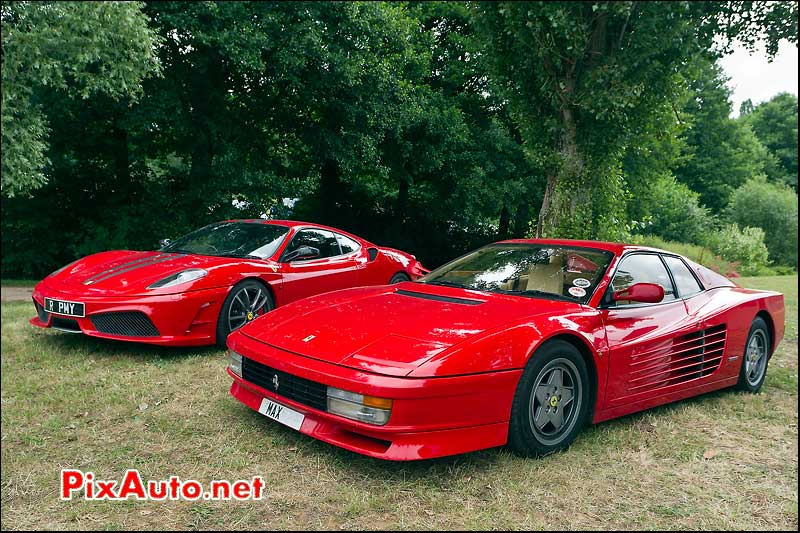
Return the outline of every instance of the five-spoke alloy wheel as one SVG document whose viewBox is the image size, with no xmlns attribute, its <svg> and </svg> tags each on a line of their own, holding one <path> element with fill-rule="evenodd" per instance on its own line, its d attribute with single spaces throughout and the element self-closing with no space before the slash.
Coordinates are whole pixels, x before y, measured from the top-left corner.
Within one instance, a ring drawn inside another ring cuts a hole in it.
<svg viewBox="0 0 800 533">
<path fill-rule="evenodd" d="M 513 450 L 525 456 L 542 456 L 568 447 L 586 423 L 592 396 L 588 372 L 584 358 L 575 346 L 563 340 L 554 340 L 544 344 L 532 355 L 519 381 L 512 406 L 508 443 Z"/>
<path fill-rule="evenodd" d="M 761 317 L 756 317 L 751 326 L 745 346 L 738 382 L 736 388 L 743 391 L 752 392 L 759 392 L 764 382 L 771 349 L 771 342 L 768 326 Z"/>
</svg>

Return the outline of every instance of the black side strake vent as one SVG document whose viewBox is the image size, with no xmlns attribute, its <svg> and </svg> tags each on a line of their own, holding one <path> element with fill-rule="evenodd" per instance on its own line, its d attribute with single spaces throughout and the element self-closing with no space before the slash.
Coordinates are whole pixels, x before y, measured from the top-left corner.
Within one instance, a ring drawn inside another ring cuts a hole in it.
<svg viewBox="0 0 800 533">
<path fill-rule="evenodd" d="M 368 248 L 367 250 L 370 262 L 375 260 L 378 254 L 378 249 L 374 248 Z"/>
<path fill-rule="evenodd" d="M 416 298 L 432 300 L 465 305 L 480 305 L 486 302 L 483 301 L 452 297 L 423 293 L 400 289 L 394 292 L 402 295 Z"/>
<path fill-rule="evenodd" d="M 637 393 L 703 378 L 715 372 L 720 366 L 724 353 L 727 333 L 725 323 L 707 329 L 691 333 L 674 339 L 669 346 L 639 355 L 632 360 L 628 383 L 628 391 Z"/>
</svg>

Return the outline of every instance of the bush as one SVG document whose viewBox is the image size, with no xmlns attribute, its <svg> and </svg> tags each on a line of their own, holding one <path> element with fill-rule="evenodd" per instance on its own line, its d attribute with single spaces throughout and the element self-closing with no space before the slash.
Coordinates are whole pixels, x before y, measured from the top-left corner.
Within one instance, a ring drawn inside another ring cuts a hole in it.
<svg viewBox="0 0 800 533">
<path fill-rule="evenodd" d="M 764 241 L 773 261 L 777 264 L 796 268 L 798 263 L 798 196 L 790 187 L 769 182 L 761 175 L 750 180 L 734 191 L 727 212 L 731 221 L 742 227 L 760 227 L 765 233 Z"/>
<path fill-rule="evenodd" d="M 648 198 L 641 199 L 649 204 L 649 210 L 650 223 L 642 228 L 643 233 L 658 236 L 668 241 L 682 243 L 702 243 L 704 236 L 715 223 L 714 219 L 707 209 L 699 205 L 699 195 L 691 190 L 684 184 L 676 182 L 675 178 L 671 176 L 664 176 L 655 181 L 648 191 Z"/>
<path fill-rule="evenodd" d="M 738 264 L 726 260 L 713 252 L 707 247 L 691 244 L 677 242 L 667 241 L 656 236 L 648 235 L 634 235 L 631 241 L 633 244 L 661 249 L 681 255 L 728 277 L 739 277 L 737 270 Z"/>
<path fill-rule="evenodd" d="M 725 259 L 739 264 L 738 270 L 741 275 L 758 275 L 766 273 L 769 260 L 768 251 L 764 241 L 764 231 L 760 228 L 746 227 L 741 229 L 735 224 L 727 224 L 717 231 L 711 233 L 708 237 L 708 244 L 711 249 Z"/>
</svg>

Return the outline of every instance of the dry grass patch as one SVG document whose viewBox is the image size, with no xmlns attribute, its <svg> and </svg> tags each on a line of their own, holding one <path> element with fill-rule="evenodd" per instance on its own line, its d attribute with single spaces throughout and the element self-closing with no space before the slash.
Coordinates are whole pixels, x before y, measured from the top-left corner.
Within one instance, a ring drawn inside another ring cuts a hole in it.
<svg viewBox="0 0 800 533">
<path fill-rule="evenodd" d="M 332 528 L 395 529 L 582 529 L 797 529 L 797 276 L 743 279 L 743 284 L 787 293 L 787 339 L 773 358 L 764 390 L 758 396 L 721 391 L 588 428 L 567 452 L 539 460 L 523 460 L 501 449 L 412 464 L 387 463 L 362 457 L 300 435 L 253 412 L 229 397 L 224 353 L 214 349 L 173 350 L 123 344 L 35 329 L 26 323 L 33 310 L 28 303 L 2 303 L 2 527 L 17 529 L 200 529 L 223 528 L 268 529 Z M 138 468 L 145 478 L 243 479 L 262 474 L 267 482 L 266 499 L 256 502 L 61 502 L 58 498 L 58 472 L 63 467 L 91 470 L 104 479 L 119 478 L 127 468 Z"/>
</svg>

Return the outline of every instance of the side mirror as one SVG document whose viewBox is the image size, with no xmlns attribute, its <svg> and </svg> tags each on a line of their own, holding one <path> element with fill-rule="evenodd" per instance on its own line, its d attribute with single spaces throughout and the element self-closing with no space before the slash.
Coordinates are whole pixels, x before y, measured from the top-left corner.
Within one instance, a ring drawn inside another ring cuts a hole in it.
<svg viewBox="0 0 800 533">
<path fill-rule="evenodd" d="M 171 240 L 171 239 L 166 238 L 164 239 L 159 240 L 159 243 L 162 248 L 170 244 Z"/>
<path fill-rule="evenodd" d="M 646 303 L 658 303 L 663 300 L 665 293 L 664 289 L 661 285 L 653 283 L 637 283 L 625 289 L 612 293 L 612 301 L 621 301 L 619 300 Z"/>
<path fill-rule="evenodd" d="M 299 260 L 307 260 L 317 258 L 320 256 L 320 250 L 317 248 L 309 246 L 302 246 L 292 252 L 291 252 L 284 257 L 284 261 L 287 262 Z"/>
</svg>

